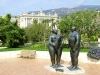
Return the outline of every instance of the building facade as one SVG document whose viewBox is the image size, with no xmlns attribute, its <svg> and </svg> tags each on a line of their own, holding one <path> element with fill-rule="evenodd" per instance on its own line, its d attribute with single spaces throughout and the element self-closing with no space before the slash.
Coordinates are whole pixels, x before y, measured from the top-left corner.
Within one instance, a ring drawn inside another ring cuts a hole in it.
<svg viewBox="0 0 100 75">
<path fill-rule="evenodd" d="M 29 13 L 23 13 L 19 16 L 15 17 L 12 17 L 12 19 L 16 18 L 18 22 L 19 27 L 21 28 L 25 28 L 32 24 L 34 20 L 37 20 L 38 23 L 40 23 L 44 20 L 49 20 L 49 25 L 52 25 L 52 19 L 53 21 L 53 22 L 57 22 L 59 18 L 57 14 L 56 13 L 52 14 L 45 14 L 45 13 L 41 11 L 37 13 L 31 13 L 33 12 Z"/>
</svg>

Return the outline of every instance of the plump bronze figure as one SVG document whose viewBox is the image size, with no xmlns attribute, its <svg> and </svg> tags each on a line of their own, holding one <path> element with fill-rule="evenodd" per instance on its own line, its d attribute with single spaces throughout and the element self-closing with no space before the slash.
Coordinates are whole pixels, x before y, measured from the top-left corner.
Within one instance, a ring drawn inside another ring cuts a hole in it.
<svg viewBox="0 0 100 75">
<path fill-rule="evenodd" d="M 58 34 L 57 35 L 57 30 L 53 29 L 52 32 L 51 37 L 50 35 L 49 40 L 48 47 L 50 56 L 52 65 L 51 67 L 56 68 L 57 67 L 61 67 L 60 62 L 61 57 L 62 53 L 62 36 Z"/>
<path fill-rule="evenodd" d="M 76 27 L 72 27 L 71 32 L 70 31 L 68 42 L 69 40 L 70 53 L 71 61 L 72 65 L 69 67 L 67 68 L 71 70 L 75 70 L 79 69 L 78 66 L 78 59 L 80 48 L 80 36 L 78 32 L 76 31 Z"/>
</svg>

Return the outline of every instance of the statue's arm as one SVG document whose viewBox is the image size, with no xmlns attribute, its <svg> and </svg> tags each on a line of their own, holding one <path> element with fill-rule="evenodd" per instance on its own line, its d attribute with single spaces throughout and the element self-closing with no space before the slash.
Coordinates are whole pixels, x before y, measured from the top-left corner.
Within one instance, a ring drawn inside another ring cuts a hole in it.
<svg viewBox="0 0 100 75">
<path fill-rule="evenodd" d="M 78 33 L 76 36 L 76 38 L 75 49 L 77 48 L 80 41 L 80 37 Z"/>
<path fill-rule="evenodd" d="M 59 38 L 59 43 L 58 41 L 60 48 L 62 46 L 63 36 L 60 35 Z"/>
<path fill-rule="evenodd" d="M 50 35 L 49 40 L 49 44 L 54 46 L 54 42 L 52 41 L 52 37 Z"/>
</svg>

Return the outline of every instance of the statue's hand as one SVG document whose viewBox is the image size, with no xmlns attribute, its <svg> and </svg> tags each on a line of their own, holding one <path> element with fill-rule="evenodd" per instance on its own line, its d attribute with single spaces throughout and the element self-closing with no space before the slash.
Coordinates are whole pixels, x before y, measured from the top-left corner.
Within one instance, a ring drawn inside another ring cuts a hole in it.
<svg viewBox="0 0 100 75">
<path fill-rule="evenodd" d="M 52 46 L 55 46 L 57 44 L 53 43 L 52 42 Z"/>
</svg>

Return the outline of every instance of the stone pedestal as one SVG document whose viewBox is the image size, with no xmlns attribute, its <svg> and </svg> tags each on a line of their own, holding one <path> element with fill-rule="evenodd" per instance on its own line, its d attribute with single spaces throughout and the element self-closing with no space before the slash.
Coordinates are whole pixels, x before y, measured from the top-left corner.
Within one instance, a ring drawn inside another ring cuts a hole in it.
<svg viewBox="0 0 100 75">
<path fill-rule="evenodd" d="M 78 74 L 85 74 L 85 70 L 81 67 L 78 67 L 81 69 L 70 71 L 72 70 L 67 69 L 69 68 L 66 68 L 70 66 L 69 65 L 65 66 L 57 68 L 53 68 L 49 66 L 45 66 L 46 69 L 52 72 L 54 72 L 64 74 L 69 74 L 67 75 L 73 74 L 77 75 Z"/>
</svg>

